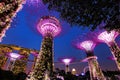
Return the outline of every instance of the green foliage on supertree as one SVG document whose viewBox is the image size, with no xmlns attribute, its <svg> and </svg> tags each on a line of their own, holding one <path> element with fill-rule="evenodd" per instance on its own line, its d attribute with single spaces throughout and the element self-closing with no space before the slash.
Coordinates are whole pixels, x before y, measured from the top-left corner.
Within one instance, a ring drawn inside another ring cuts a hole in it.
<svg viewBox="0 0 120 80">
<path fill-rule="evenodd" d="M 77 25 L 81 27 L 81 26 L 90 28 L 92 30 L 96 29 L 97 27 L 104 28 L 107 30 L 111 30 L 115 29 L 115 30 L 119 29 L 120 31 L 120 0 L 42 0 L 44 4 L 46 4 L 47 5 L 49 10 L 54 10 L 59 12 L 60 13 L 60 17 L 65 20 L 72 25 Z"/>
<path fill-rule="evenodd" d="M 25 72 L 27 67 L 27 63 L 30 52 L 27 50 L 21 49 L 19 52 L 20 55 L 22 56 L 21 59 L 16 60 L 13 68 L 12 71 L 14 74 L 17 74 L 21 72 Z"/>
<path fill-rule="evenodd" d="M 111 51 L 113 55 L 113 58 L 115 58 L 115 61 L 117 65 L 118 69 L 120 69 L 120 49 L 116 43 L 113 43 L 110 47 Z"/>
<path fill-rule="evenodd" d="M 8 47 L 6 47 L 0 46 L 0 68 L 4 67 L 6 63 L 8 58 L 7 57 L 7 53 L 13 52 L 12 51 L 12 49 Z"/>
<path fill-rule="evenodd" d="M 53 73 L 53 40 L 52 36 L 45 36 L 43 39 L 41 47 L 40 52 L 37 59 L 34 70 L 33 69 L 33 74 L 32 75 L 35 79 L 36 80 L 44 80 L 45 78 L 45 74 L 47 73 L 49 77 L 51 77 Z"/>
</svg>

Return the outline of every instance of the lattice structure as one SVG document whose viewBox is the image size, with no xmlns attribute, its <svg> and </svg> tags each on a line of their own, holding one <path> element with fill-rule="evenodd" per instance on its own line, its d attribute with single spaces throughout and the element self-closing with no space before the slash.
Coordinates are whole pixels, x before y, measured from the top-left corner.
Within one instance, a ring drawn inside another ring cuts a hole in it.
<svg viewBox="0 0 120 80">
<path fill-rule="evenodd" d="M 6 63 L 8 58 L 7 58 L 6 54 L 13 51 L 12 50 L 10 47 L 5 47 L 1 46 L 0 49 L 0 68 L 3 68 L 3 70 Z"/>
<path fill-rule="evenodd" d="M 88 62 L 89 69 L 90 73 L 91 80 L 106 80 L 99 65 L 97 59 L 96 55 L 95 57 L 93 51 L 93 50 L 96 44 L 95 42 L 94 44 L 94 42 L 90 40 L 85 40 L 87 41 L 79 42 L 77 45 L 77 47 L 81 49 L 84 49 L 86 53 L 87 57 L 87 58 L 84 60 Z"/>
<path fill-rule="evenodd" d="M 16 53 L 8 53 L 7 55 L 9 56 L 10 60 L 10 62 L 8 66 L 7 67 L 8 70 L 12 71 L 12 70 L 14 66 L 15 61 L 21 57 L 21 55 Z"/>
<path fill-rule="evenodd" d="M 66 73 L 70 71 L 69 66 L 69 65 L 72 61 L 74 59 L 70 58 L 64 58 L 60 60 L 65 64 L 65 69 Z"/>
<path fill-rule="evenodd" d="M 13 66 L 12 70 L 14 74 L 20 73 L 21 72 L 25 72 L 27 65 L 29 54 L 37 55 L 39 52 L 39 51 L 26 48 L 25 48 L 18 46 L 14 45 L 0 44 L 0 59 L 1 57 L 0 64 L 0 68 L 4 67 L 4 65 L 5 65 L 8 59 L 8 58 L 12 58 L 9 56 L 9 53 L 11 53 L 15 51 L 18 51 L 17 55 L 18 54 L 22 56 L 22 58 L 18 60 L 19 59 L 16 60 Z M 14 63 L 12 61 L 11 60 L 10 64 Z M 6 68 L 2 68 L 4 69 Z"/>
<path fill-rule="evenodd" d="M 53 51 L 53 38 L 59 34 L 61 30 L 61 27 L 59 22 L 55 17 L 45 16 L 41 18 L 37 26 L 38 31 L 42 34 L 43 38 L 40 51 L 39 55 L 38 55 L 34 70 L 33 71 L 31 74 L 31 80 L 43 80 L 47 78 L 51 78 L 53 74 L 53 66 L 54 68 L 53 64 L 54 66 L 53 59 L 54 56 Z"/>
<path fill-rule="evenodd" d="M 26 67 L 27 65 L 28 59 L 30 52 L 25 50 L 20 50 L 19 53 L 21 56 L 24 56 L 20 59 L 16 60 L 16 61 L 12 70 L 14 74 L 17 74 L 21 72 L 25 72 L 26 71 Z"/>
<path fill-rule="evenodd" d="M 103 32 L 98 35 L 98 39 L 102 42 L 105 42 L 109 47 L 114 58 L 118 68 L 120 71 L 120 49 L 115 41 L 115 38 L 120 34 L 117 32 L 113 31 L 109 32 L 105 31 Z"/>
</svg>

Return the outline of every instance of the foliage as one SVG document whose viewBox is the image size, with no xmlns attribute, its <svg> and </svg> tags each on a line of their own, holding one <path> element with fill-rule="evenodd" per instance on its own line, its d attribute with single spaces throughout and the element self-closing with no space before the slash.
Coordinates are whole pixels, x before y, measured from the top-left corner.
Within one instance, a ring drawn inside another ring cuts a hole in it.
<svg viewBox="0 0 120 80">
<path fill-rule="evenodd" d="M 119 13 L 120 15 L 120 9 L 119 11 L 120 6 L 118 5 L 120 5 L 120 1 L 118 0 L 43 0 L 43 3 L 47 5 L 49 10 L 54 10 L 59 12 L 60 13 L 60 17 L 68 22 L 72 25 L 76 25 L 81 26 L 88 27 L 92 30 L 96 29 L 98 27 L 108 29 L 106 30 L 120 29 L 120 17 Z"/>
<path fill-rule="evenodd" d="M 53 37 L 49 35 L 48 35 L 44 37 L 42 43 L 39 55 L 38 54 L 37 60 L 35 64 L 35 67 L 32 74 L 31 75 L 31 80 L 44 80 L 46 75 L 46 74 L 51 78 L 53 75 Z M 52 78 L 51 80 L 53 80 Z"/>
<path fill-rule="evenodd" d="M 18 75 L 13 74 L 13 72 L 0 69 L 0 80 L 2 79 L 3 80 L 26 80 L 27 76 L 26 73 L 22 72 L 17 74 Z M 76 76 L 71 74 L 70 72 L 66 74 L 64 70 L 57 69 L 55 73 L 58 75 L 59 73 L 59 75 L 64 77 L 64 80 L 90 80 L 90 75 L 88 70 L 83 77 L 83 75 L 80 75 Z M 120 72 L 118 71 L 103 71 L 104 75 L 107 77 L 111 78 L 111 80 L 120 80 L 118 79 L 117 79 L 116 75 L 120 75 Z M 58 78 L 54 78 L 56 79 L 51 79 L 54 80 L 62 80 Z"/>
<path fill-rule="evenodd" d="M 10 27 L 10 23 L 12 22 L 12 18 L 15 17 L 16 13 L 20 10 L 24 1 L 25 0 L 0 0 L 0 41 L 2 38 L 3 36 L 4 38 L 6 30 Z"/>
</svg>

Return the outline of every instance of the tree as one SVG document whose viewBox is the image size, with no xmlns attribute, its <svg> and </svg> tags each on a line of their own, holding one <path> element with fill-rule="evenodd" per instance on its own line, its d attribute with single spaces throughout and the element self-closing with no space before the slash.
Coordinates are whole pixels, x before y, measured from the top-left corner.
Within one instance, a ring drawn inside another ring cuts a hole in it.
<svg viewBox="0 0 120 80">
<path fill-rule="evenodd" d="M 60 17 L 65 20 L 72 25 L 76 25 L 81 26 L 88 27 L 92 30 L 96 29 L 98 27 L 103 28 L 109 30 L 114 30 L 112 29 L 118 30 L 118 28 L 120 32 L 120 1 L 118 0 L 42 0 L 44 4 L 46 4 L 47 5 L 49 10 L 54 10 L 59 12 L 60 13 Z"/>
<path fill-rule="evenodd" d="M 25 0 L 0 0 L 0 42 L 3 36 L 4 37 L 6 31 L 10 26 L 11 21 L 12 23 L 12 18 L 15 17 L 16 13 L 20 10 L 24 1 Z"/>
</svg>

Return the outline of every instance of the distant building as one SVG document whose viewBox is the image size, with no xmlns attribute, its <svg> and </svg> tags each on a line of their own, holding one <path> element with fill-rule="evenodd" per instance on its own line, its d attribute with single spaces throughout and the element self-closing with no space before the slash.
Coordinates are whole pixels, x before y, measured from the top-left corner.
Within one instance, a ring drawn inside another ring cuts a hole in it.
<svg viewBox="0 0 120 80">
<path fill-rule="evenodd" d="M 74 75 L 78 74 L 77 73 L 75 68 L 72 69 L 72 74 Z"/>
</svg>

